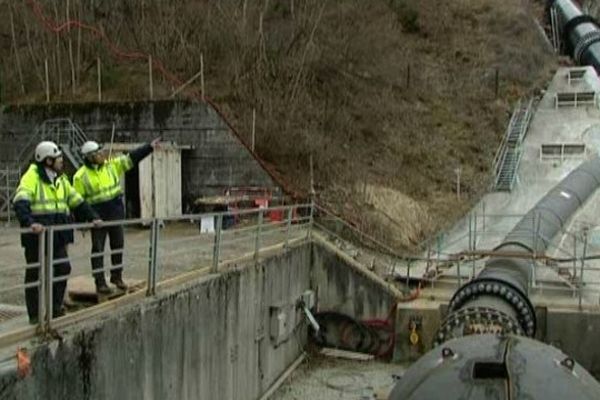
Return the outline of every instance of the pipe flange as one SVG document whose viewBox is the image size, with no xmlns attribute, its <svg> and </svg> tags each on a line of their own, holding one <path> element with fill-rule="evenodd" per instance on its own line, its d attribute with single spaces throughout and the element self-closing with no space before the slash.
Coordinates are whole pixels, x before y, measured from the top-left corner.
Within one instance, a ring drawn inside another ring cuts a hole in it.
<svg viewBox="0 0 600 400">
<path fill-rule="evenodd" d="M 513 335 L 523 336 L 524 332 L 521 327 L 519 322 L 515 321 L 512 317 L 496 309 L 485 307 L 471 307 L 458 310 L 449 315 L 442 323 L 436 335 L 434 342 L 435 347 L 448 340 L 470 335 L 493 334 L 500 336 Z M 456 331 L 462 326 L 462 332 Z"/>
<path fill-rule="evenodd" d="M 592 31 L 587 33 L 580 39 L 576 45 L 574 50 L 573 57 L 579 64 L 583 64 L 583 60 L 581 58 L 586 50 L 593 44 L 600 41 L 600 31 Z"/>
<path fill-rule="evenodd" d="M 514 310 L 522 330 L 530 337 L 535 336 L 536 326 L 536 322 L 535 309 L 527 297 L 511 284 L 505 281 L 487 278 L 472 281 L 464 285 L 455 293 L 450 302 L 448 312 L 451 314 L 460 309 L 465 303 L 482 295 L 492 296 L 501 299 Z"/>
<path fill-rule="evenodd" d="M 565 44 L 567 49 L 567 53 L 570 54 L 573 49 L 573 46 L 571 42 L 569 37 L 572 31 L 579 25 L 585 23 L 590 23 L 594 24 L 598 27 L 598 24 L 594 18 L 589 15 L 584 14 L 573 18 L 566 23 L 563 28 L 563 40 Z"/>
</svg>

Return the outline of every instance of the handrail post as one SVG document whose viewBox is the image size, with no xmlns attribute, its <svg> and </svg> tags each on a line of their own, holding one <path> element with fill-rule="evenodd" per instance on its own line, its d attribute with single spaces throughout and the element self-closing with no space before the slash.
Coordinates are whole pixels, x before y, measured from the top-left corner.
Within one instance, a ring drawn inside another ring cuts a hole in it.
<svg viewBox="0 0 600 400">
<path fill-rule="evenodd" d="M 38 274 L 37 290 L 38 292 L 38 323 L 41 331 L 43 331 L 46 312 L 46 271 L 47 265 L 45 248 L 46 250 L 46 232 L 44 229 L 38 236 Z"/>
<path fill-rule="evenodd" d="M 469 251 L 472 264 L 472 275 L 471 279 L 475 279 L 476 268 L 475 261 L 474 248 L 473 243 L 475 239 L 474 240 L 473 227 L 473 213 L 469 214 Z"/>
<path fill-rule="evenodd" d="M 290 206 L 287 211 L 286 230 L 286 234 L 285 243 L 284 245 L 286 249 L 289 247 L 290 234 L 292 222 L 293 206 Z"/>
<path fill-rule="evenodd" d="M 583 233 L 583 241 L 584 239 L 581 260 L 580 270 L 579 283 L 580 281 L 579 290 L 579 295 L 578 302 L 580 311 L 582 307 L 582 301 L 584 281 L 584 273 L 583 275 L 584 270 L 588 241 L 588 232 L 587 228 L 584 228 Z"/>
<path fill-rule="evenodd" d="M 154 224 L 155 222 L 154 233 L 154 243 L 153 250 L 154 263 L 152 281 L 152 293 L 155 294 L 156 292 L 158 270 L 160 266 L 159 259 L 159 248 L 160 232 L 160 228 L 162 224 L 161 220 L 155 217 Z"/>
<path fill-rule="evenodd" d="M 157 233 L 157 219 L 153 219 L 151 225 L 151 229 L 149 241 L 149 255 L 148 274 L 147 291 L 146 295 L 151 296 L 155 294 L 155 290 L 156 266 L 156 261 Z"/>
<path fill-rule="evenodd" d="M 462 282 L 461 267 L 460 257 L 458 257 L 457 260 L 457 269 L 458 285 L 459 289 L 462 285 Z"/>
<path fill-rule="evenodd" d="M 311 239 L 312 235 L 312 231 L 313 227 L 314 217 L 315 206 L 314 197 L 311 197 L 309 220 L 309 225 L 308 227 L 307 238 Z"/>
<path fill-rule="evenodd" d="M 258 214 L 258 219 L 256 235 L 255 242 L 255 248 L 254 257 L 255 261 L 258 261 L 259 254 L 261 242 L 261 238 L 263 219 L 263 209 L 259 209 Z"/>
<path fill-rule="evenodd" d="M 218 214 L 217 219 L 214 239 L 213 250 L 213 262 L 211 270 L 211 273 L 217 273 L 220 260 L 220 249 L 222 230 L 223 214 Z"/>
<path fill-rule="evenodd" d="M 573 274 L 572 279 L 575 279 L 577 276 L 577 243 L 578 245 L 577 238 L 577 234 L 574 234 L 573 237 L 574 241 L 573 246 Z"/>
<path fill-rule="evenodd" d="M 52 317 L 54 312 L 53 307 L 53 295 L 54 269 L 54 227 L 48 226 L 46 233 L 46 261 L 45 265 L 46 271 L 45 281 L 46 307 L 46 314 L 44 320 L 44 330 L 50 330 Z"/>
</svg>

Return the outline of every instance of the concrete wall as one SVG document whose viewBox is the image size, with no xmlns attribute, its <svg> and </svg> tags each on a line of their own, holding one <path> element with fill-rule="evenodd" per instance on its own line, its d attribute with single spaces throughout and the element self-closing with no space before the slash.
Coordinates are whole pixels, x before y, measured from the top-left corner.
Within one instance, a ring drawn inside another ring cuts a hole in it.
<svg viewBox="0 0 600 400">
<path fill-rule="evenodd" d="M 81 126 L 90 139 L 106 142 L 110 142 L 112 126 L 114 122 L 116 129 L 115 142 L 144 142 L 158 136 L 181 145 L 194 145 L 194 150 L 183 152 L 182 161 L 184 204 L 189 204 L 191 200 L 202 195 L 221 194 L 227 186 L 253 186 L 268 187 L 278 191 L 277 186 L 213 108 L 205 104 L 179 101 L 157 101 L 153 102 L 85 104 L 68 104 L 5 106 L 0 114 L 0 160 L 10 160 L 27 141 L 38 124 L 49 118 L 70 118 Z"/>
<path fill-rule="evenodd" d="M 19 381 L 15 372 L 0 374 L 0 398 L 5 399 L 191 399 L 257 399 L 302 352 L 307 336 L 304 326 L 276 347 L 272 342 L 269 333 L 269 307 L 273 305 L 292 305 L 310 285 L 310 244 L 304 244 L 285 253 L 268 259 L 260 264 L 218 276 L 209 277 L 127 308 L 91 325 L 74 327 L 71 332 L 61 332 L 63 339 L 39 346 L 32 356 L 33 374 Z"/>
<path fill-rule="evenodd" d="M 318 311 L 335 311 L 343 313 L 360 320 L 377 318 L 386 319 L 390 314 L 396 302 L 397 293 L 387 287 L 380 279 L 374 278 L 373 274 L 349 260 L 341 254 L 332 251 L 330 246 L 315 241 L 313 248 L 312 259 L 313 269 L 311 275 L 311 285 L 317 294 L 317 303 Z"/>
<path fill-rule="evenodd" d="M 342 256 L 322 244 L 308 242 L 291 247 L 289 251 L 266 258 L 257 265 L 253 263 L 219 275 L 209 275 L 180 287 L 161 292 L 155 297 L 130 305 L 100 319 L 74 325 L 66 332 L 60 332 L 61 338 L 31 348 L 33 373 L 24 379 L 17 379 L 14 360 L 11 368 L 0 365 L 0 399 L 86 399 L 232 399 L 239 400 L 259 398 L 300 354 L 307 342 L 307 330 L 303 315 L 294 309 L 297 301 L 309 287 L 318 292 L 318 305 L 321 310 L 338 310 L 359 319 L 365 318 L 386 317 L 394 301 L 394 294 L 377 280 Z M 272 339 L 273 331 L 270 317 L 273 306 L 292 309 L 296 313 L 290 320 L 290 333 L 278 344 Z"/>
<path fill-rule="evenodd" d="M 538 324 L 535 339 L 553 346 L 572 357 L 596 378 L 600 380 L 600 348 L 598 344 L 600 336 L 600 311 L 579 310 L 537 306 L 536 311 Z M 447 301 L 431 300 L 425 297 L 409 303 L 400 304 L 397 310 L 396 323 L 396 344 L 393 358 L 394 362 L 410 362 L 418 360 L 421 356 L 431 350 L 435 335 L 447 313 Z M 419 342 L 415 344 L 410 343 L 409 338 L 411 321 L 416 321 L 418 325 Z"/>
<path fill-rule="evenodd" d="M 583 366 L 596 378 L 600 380 L 600 312 L 554 309 L 538 310 L 538 316 L 541 311 L 545 314 L 545 321 L 542 322 L 543 328 L 540 340 L 550 344 L 560 349 L 566 354 L 572 357 Z"/>
</svg>

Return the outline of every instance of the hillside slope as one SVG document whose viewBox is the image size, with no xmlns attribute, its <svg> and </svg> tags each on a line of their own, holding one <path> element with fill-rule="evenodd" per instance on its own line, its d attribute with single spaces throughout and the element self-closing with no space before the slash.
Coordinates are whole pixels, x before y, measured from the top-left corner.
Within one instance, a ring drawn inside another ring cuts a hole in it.
<svg viewBox="0 0 600 400">
<path fill-rule="evenodd" d="M 523 0 L 280 0 L 230 0 L 203 2 L 189 0 L 118 2 L 81 0 L 28 2 L 12 0 L 1 12 L 4 21 L 10 21 L 9 9 L 14 15 L 16 54 L 13 50 L 11 24 L 0 26 L 0 49 L 4 100 L 15 102 L 44 101 L 44 60 L 48 58 L 52 100 L 83 101 L 95 99 L 95 58 L 102 58 L 104 99 L 147 99 L 147 63 L 114 57 L 105 42 L 76 27 L 61 36 L 44 29 L 30 4 L 40 4 L 40 11 L 61 22 L 73 17 L 99 28 L 120 47 L 150 53 L 184 81 L 199 71 L 201 54 L 204 61 L 206 94 L 222 107 L 239 131 L 250 141 L 253 109 L 256 113 L 256 152 L 298 191 L 309 193 L 309 160 L 312 154 L 316 194 L 321 202 L 396 247 L 410 248 L 460 215 L 489 185 L 491 163 L 515 100 L 542 87 L 555 63 L 532 19 L 539 11 L 539 6 Z M 167 97 L 174 88 L 157 71 L 155 97 Z M 461 168 L 462 198 L 455 195 L 455 169 Z M 188 89 L 199 91 L 200 83 L 196 80 Z"/>
</svg>

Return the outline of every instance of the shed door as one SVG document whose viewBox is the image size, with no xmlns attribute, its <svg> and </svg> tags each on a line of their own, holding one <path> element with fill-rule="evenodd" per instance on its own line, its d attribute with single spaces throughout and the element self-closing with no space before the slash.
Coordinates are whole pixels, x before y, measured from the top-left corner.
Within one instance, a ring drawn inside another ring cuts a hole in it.
<svg viewBox="0 0 600 400">
<path fill-rule="evenodd" d="M 172 148 L 162 148 L 156 150 L 139 164 L 140 218 L 167 217 L 181 215 L 182 211 L 181 192 L 181 153 L 180 149 Z"/>
</svg>

